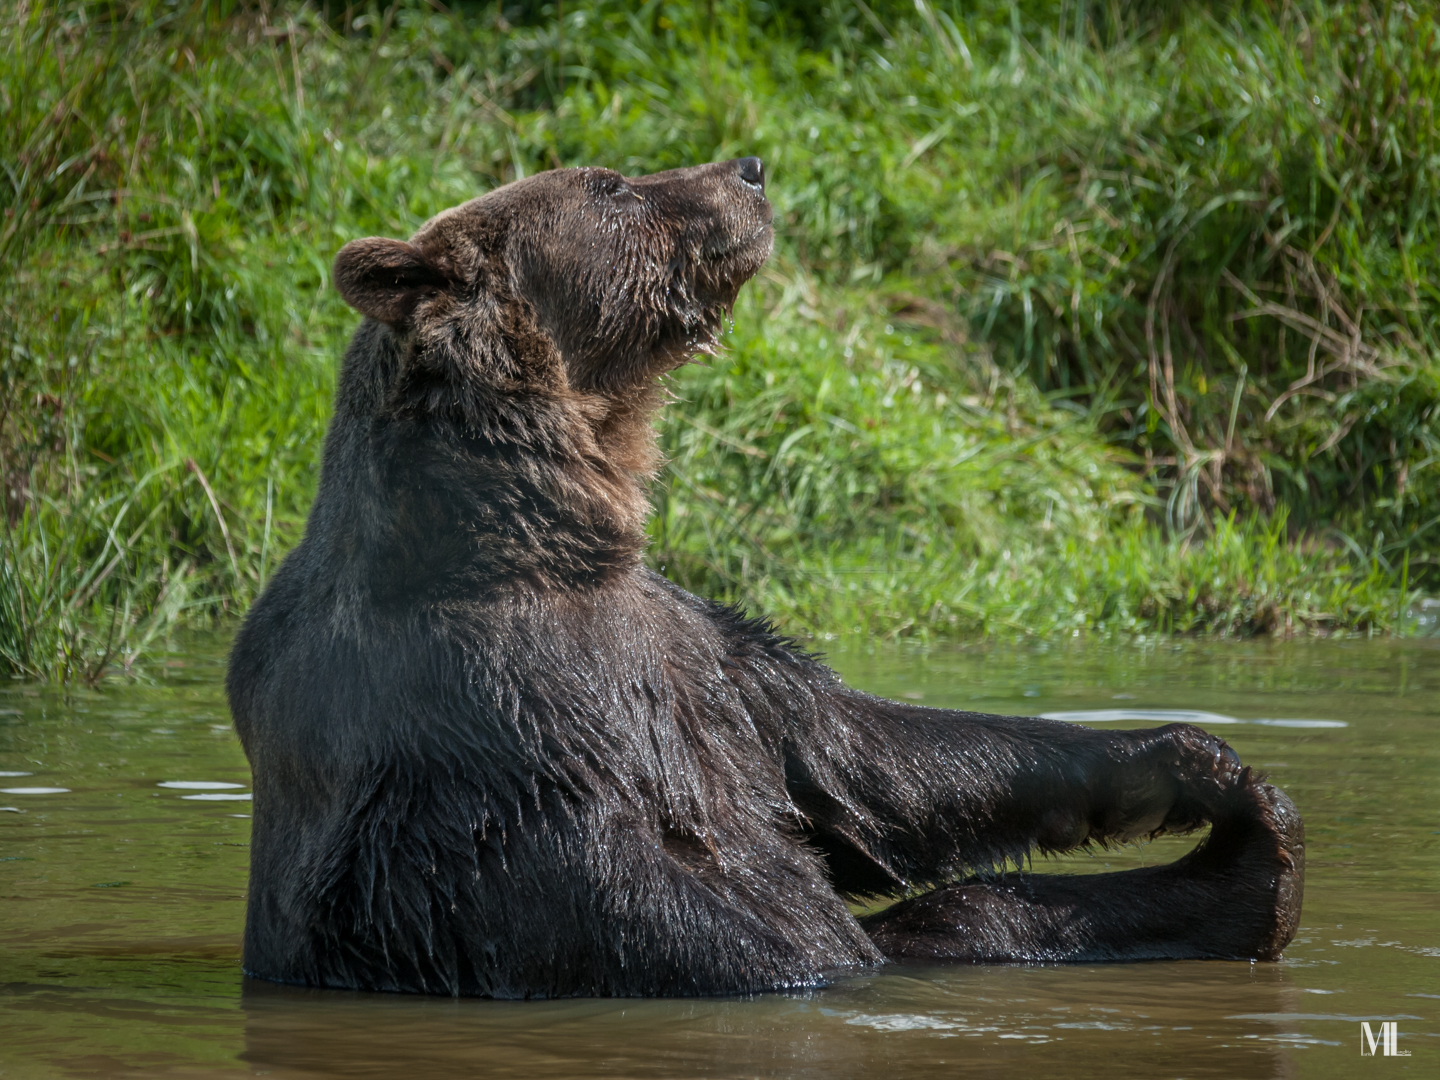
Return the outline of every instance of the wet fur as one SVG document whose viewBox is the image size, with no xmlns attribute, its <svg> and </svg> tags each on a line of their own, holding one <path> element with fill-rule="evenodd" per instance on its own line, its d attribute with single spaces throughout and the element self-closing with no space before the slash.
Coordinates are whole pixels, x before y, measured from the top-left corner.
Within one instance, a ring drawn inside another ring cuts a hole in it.
<svg viewBox="0 0 1440 1080">
<path fill-rule="evenodd" d="M 1061 959 L 1279 955 L 1298 918 L 1304 835 L 1287 799 L 1243 770 L 1224 744 L 1192 727 L 1108 733 L 1047 721 L 925 709 L 862 695 L 764 623 L 692 596 L 642 566 L 647 485 L 658 463 L 651 423 L 664 373 L 711 346 L 722 315 L 770 251 L 770 210 L 750 159 L 626 180 L 606 170 L 562 170 L 521 181 L 438 216 L 408 242 L 373 239 L 348 244 L 336 261 L 336 286 L 367 318 L 348 349 L 307 534 L 256 603 L 235 643 L 227 689 L 256 783 L 244 968 L 260 978 L 310 985 L 506 997 L 736 993 L 803 985 L 892 956 Z M 1241 823 L 1214 832 L 1201 853 L 1136 882 L 1145 904 L 1103 879 L 956 879 L 1026 853 L 1193 828 L 1210 819 Z M 934 889 L 861 924 L 843 897 Z"/>
</svg>

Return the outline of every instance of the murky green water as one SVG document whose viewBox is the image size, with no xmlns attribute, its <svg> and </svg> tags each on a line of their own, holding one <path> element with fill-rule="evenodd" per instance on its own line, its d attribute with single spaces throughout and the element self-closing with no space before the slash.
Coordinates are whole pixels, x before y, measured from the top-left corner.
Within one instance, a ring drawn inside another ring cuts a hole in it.
<svg viewBox="0 0 1440 1080">
<path fill-rule="evenodd" d="M 1211 724 L 1290 793 L 1306 817 L 1309 844 L 1304 927 L 1281 964 L 1165 963 L 1123 966 L 894 968 L 809 993 L 743 1000 L 504 1003 L 302 991 L 243 981 L 238 966 L 247 861 L 249 775 L 223 703 L 221 643 L 202 640 L 158 670 L 157 683 L 70 695 L 16 684 L 0 692 L 0 772 L 0 789 L 64 788 L 55 792 L 0 795 L 0 1077 L 536 1077 L 890 1077 L 1001 1074 L 1080 1077 L 1440 1075 L 1440 641 L 1013 647 L 840 649 L 830 658 L 853 683 L 886 695 L 999 712 L 1196 709 L 1246 723 Z M 1172 859 L 1187 843 L 1170 841 L 1070 861 L 1084 871 Z M 1362 1060 L 1360 1021 L 1397 1021 L 1401 1057 Z M 240 785 L 235 787 L 161 787 L 176 782 Z M 1272 719 L 1329 724 L 1262 725 Z"/>
</svg>

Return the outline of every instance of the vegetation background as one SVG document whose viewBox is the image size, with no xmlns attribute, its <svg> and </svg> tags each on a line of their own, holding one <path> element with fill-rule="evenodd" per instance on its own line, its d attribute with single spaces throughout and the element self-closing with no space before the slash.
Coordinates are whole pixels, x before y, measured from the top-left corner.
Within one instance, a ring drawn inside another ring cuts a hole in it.
<svg viewBox="0 0 1440 1080">
<path fill-rule="evenodd" d="M 432 213 L 540 168 L 597 163 L 634 173 L 752 153 L 765 157 L 779 233 L 776 258 L 741 298 L 723 356 L 679 373 L 662 432 L 671 465 L 657 488 L 651 559 L 688 588 L 754 605 L 795 633 L 1008 634 L 1398 630 L 1423 593 L 1440 590 L 1440 137 L 1440 37 L 1432 4 L 1311 0 L 1186 4 L 1149 0 L 790 0 L 316 3 L 14 2 L 0 12 L 0 668 L 21 676 L 90 679 L 125 670 L 176 620 L 224 618 L 242 611 L 304 528 L 339 355 L 357 320 L 328 285 L 332 253 L 362 234 L 405 236 Z"/>
</svg>

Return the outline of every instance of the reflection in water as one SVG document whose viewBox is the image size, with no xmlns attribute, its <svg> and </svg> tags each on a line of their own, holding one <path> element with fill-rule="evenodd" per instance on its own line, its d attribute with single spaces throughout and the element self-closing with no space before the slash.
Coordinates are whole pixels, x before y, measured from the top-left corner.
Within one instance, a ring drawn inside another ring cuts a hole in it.
<svg viewBox="0 0 1440 1080">
<path fill-rule="evenodd" d="M 1126 727 L 1191 718 L 1213 728 L 1293 796 L 1308 823 L 1306 904 L 1300 931 L 1281 964 L 1161 963 L 1116 966 L 894 967 L 802 993 L 719 1000 L 505 1002 L 459 1001 L 307 990 L 246 981 L 238 971 L 249 833 L 249 774 L 223 707 L 221 641 L 194 642 L 183 668 L 159 668 L 163 682 L 64 692 L 15 684 L 0 689 L 0 773 L 7 792 L 0 807 L 0 1077 L 395 1077 L 943 1077 L 980 1074 L 1076 1078 L 1350 1076 L 1357 1073 L 1433 1075 L 1440 1052 L 1440 828 L 1433 795 L 1440 784 L 1440 642 L 1151 643 L 1145 646 L 1080 643 L 1049 647 L 837 648 L 830 659 L 852 683 L 891 697 L 993 712 L 1053 713 L 1075 722 Z M 1037 861 L 1037 869 L 1097 873 L 1172 860 L 1195 841 L 1169 837 L 1153 844 Z M 1396 1020 L 1404 1058 L 1358 1064 L 1360 1021 Z"/>
<path fill-rule="evenodd" d="M 1110 1074 L 1117 1059 L 1136 1075 L 1156 1075 L 1179 1058 L 1188 1077 L 1282 1077 L 1292 1075 L 1289 1050 L 1312 1041 L 1276 1017 L 1295 1013 L 1299 996 L 1283 967 L 1196 963 L 1073 968 L 1014 967 L 912 968 L 845 980 L 821 991 L 724 1001 L 579 1001 L 533 1002 L 444 1001 L 302 990 L 248 980 L 241 1000 L 246 1014 L 244 1061 L 277 1077 L 376 1077 L 401 1074 L 410 1080 L 476 1075 L 491 1077 L 728 1077 L 733 1076 L 859 1078 L 988 1074 L 1013 1068 L 1017 1075 L 1068 1076 Z"/>
<path fill-rule="evenodd" d="M 1124 721 L 1135 722 L 1183 723 L 1207 727 L 1245 724 L 1300 729 L 1342 728 L 1349 726 L 1347 722 L 1334 720 L 1265 718 L 1244 720 L 1211 712 L 1171 709 L 1094 709 L 1086 710 L 1042 713 L 1045 718 L 1074 723 L 1089 724 L 1120 722 Z"/>
</svg>

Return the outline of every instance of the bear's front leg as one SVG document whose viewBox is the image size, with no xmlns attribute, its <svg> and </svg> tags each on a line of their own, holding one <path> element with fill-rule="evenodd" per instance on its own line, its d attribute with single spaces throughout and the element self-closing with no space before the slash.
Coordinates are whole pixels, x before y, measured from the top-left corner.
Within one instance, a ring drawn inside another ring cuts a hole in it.
<svg viewBox="0 0 1440 1080">
<path fill-rule="evenodd" d="M 1206 812 L 1214 822 L 1209 837 L 1195 850 L 1171 865 L 1111 874 L 1067 875 L 1018 874 L 963 881 L 895 905 L 861 922 L 878 948 L 893 960 L 924 960 L 1089 962 L 1187 958 L 1277 959 L 1298 926 L 1302 898 L 1304 853 L 1303 824 L 1291 801 L 1281 791 L 1252 777 L 1247 769 Z"/>
<path fill-rule="evenodd" d="M 909 706 L 839 688 L 820 697 L 814 715 L 791 711 L 781 741 L 788 792 L 805 819 L 811 842 L 826 854 L 835 887 L 846 894 L 892 894 L 952 881 L 964 872 L 1024 859 L 1030 852 L 1058 853 L 1089 843 L 1116 843 L 1172 832 L 1188 832 L 1217 818 L 1245 771 L 1225 742 L 1193 726 L 1177 724 L 1146 730 L 1106 731 L 1037 718 L 1007 717 Z"/>
</svg>

